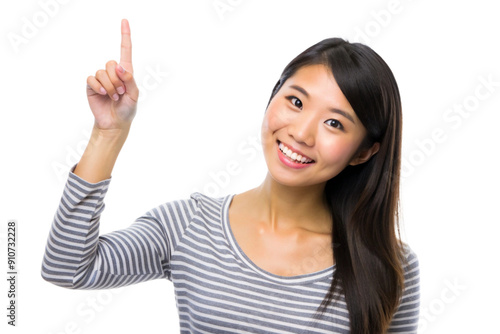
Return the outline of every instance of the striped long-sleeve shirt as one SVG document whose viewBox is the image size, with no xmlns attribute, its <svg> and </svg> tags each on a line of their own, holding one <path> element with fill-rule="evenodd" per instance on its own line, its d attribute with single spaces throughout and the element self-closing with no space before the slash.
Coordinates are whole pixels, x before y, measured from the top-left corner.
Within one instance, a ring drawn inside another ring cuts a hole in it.
<svg viewBox="0 0 500 334">
<path fill-rule="evenodd" d="M 100 236 L 99 232 L 100 216 L 104 208 L 104 198 L 111 179 L 95 183 L 89 183 L 70 172 L 63 194 L 50 231 L 42 266 L 43 279 L 63 287 L 77 289 L 104 289 L 128 285 L 147 280 L 163 278 L 173 282 L 182 333 L 349 333 L 349 316 L 343 296 L 318 318 L 314 316 L 330 285 L 335 266 L 314 273 L 297 276 L 277 276 L 258 267 L 245 255 L 236 242 L 228 221 L 228 209 L 233 195 L 215 199 L 195 192 L 189 199 L 170 202 L 156 207 L 140 217 L 128 228 Z M 390 332 L 405 333 L 416 333 L 419 309 L 419 274 L 418 259 L 408 247 L 405 269 L 405 290 L 399 307 L 393 318 Z"/>
</svg>

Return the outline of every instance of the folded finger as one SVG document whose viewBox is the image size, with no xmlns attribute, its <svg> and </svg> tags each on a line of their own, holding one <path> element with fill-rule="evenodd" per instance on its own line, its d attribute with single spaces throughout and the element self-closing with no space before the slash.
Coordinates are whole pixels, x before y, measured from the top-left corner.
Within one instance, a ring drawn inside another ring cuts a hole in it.
<svg viewBox="0 0 500 334">
<path fill-rule="evenodd" d="M 87 90 L 88 90 L 87 94 L 89 94 L 89 91 L 102 95 L 106 95 L 107 93 L 103 86 L 97 80 L 94 76 L 89 76 L 87 79 Z"/>
<path fill-rule="evenodd" d="M 119 97 L 115 88 L 108 75 L 106 70 L 98 70 L 96 73 L 95 77 L 99 83 L 103 86 L 110 98 L 116 101 L 120 98 Z"/>
<path fill-rule="evenodd" d="M 121 79 L 118 76 L 116 72 L 117 63 L 113 60 L 107 62 L 106 66 L 106 70 L 109 78 L 115 88 L 116 92 L 121 95 L 125 92 L 125 86 Z"/>
</svg>

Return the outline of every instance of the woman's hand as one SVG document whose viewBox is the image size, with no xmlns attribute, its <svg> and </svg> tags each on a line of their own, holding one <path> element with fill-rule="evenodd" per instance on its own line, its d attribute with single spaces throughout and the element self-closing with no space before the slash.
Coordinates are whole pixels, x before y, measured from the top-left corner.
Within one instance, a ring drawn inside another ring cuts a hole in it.
<svg viewBox="0 0 500 334">
<path fill-rule="evenodd" d="M 100 130 L 117 130 L 128 129 L 135 115 L 136 111 L 139 92 L 133 76 L 132 56 L 130 30 L 128 20 L 124 19 L 121 22 L 121 55 L 119 65 L 113 60 L 106 62 L 106 69 L 98 70 L 95 75 L 87 77 L 87 95 L 89 104 L 95 119 L 94 127 Z"/>
</svg>

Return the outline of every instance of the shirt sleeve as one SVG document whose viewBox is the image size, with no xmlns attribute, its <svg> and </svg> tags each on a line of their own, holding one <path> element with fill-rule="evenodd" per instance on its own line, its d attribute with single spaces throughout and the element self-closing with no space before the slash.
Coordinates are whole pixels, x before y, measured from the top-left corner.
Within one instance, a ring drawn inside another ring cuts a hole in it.
<svg viewBox="0 0 500 334">
<path fill-rule="evenodd" d="M 388 333 L 417 333 L 419 320 L 420 298 L 420 284 L 419 265 L 418 258 L 408 246 L 406 246 L 407 261 L 405 265 L 405 285 L 400 305 L 394 315 Z"/>
<path fill-rule="evenodd" d="M 170 260 L 175 243 L 171 240 L 179 237 L 189 220 L 189 213 L 195 209 L 186 201 L 167 203 L 152 210 L 137 219 L 128 228 L 99 236 L 100 216 L 104 209 L 104 200 L 111 178 L 97 183 L 89 183 L 70 171 L 59 206 L 54 217 L 48 238 L 42 263 L 41 276 L 47 281 L 60 286 L 72 289 L 102 289 L 119 287 L 154 279 L 165 278 L 170 279 Z M 182 223 L 176 221 L 176 217 L 183 217 Z"/>
</svg>

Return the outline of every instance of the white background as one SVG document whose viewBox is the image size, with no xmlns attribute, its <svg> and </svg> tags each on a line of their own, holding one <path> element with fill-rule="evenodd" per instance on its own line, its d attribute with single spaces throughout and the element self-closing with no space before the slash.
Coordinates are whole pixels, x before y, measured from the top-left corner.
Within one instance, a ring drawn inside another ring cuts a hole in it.
<svg viewBox="0 0 500 334">
<path fill-rule="evenodd" d="M 261 120 L 272 89 L 285 65 L 302 50 L 324 38 L 336 36 L 368 44 L 386 60 L 399 82 L 404 108 L 404 175 L 402 187 L 402 235 L 419 257 L 421 272 L 421 333 L 491 333 L 498 329 L 499 299 L 497 271 L 498 255 L 498 164 L 500 85 L 499 17 L 490 0 L 464 1 L 286 1 L 228 0 L 164 1 L 28 0 L 4 2 L 0 5 L 1 39 L 0 202 L 1 254 L 6 254 L 6 227 L 8 219 L 18 220 L 18 327 L 6 326 L 7 283 L 4 278 L 0 287 L 1 331 L 11 333 L 178 333 L 178 321 L 172 285 L 167 281 L 152 281 L 119 290 L 99 291 L 73 291 L 54 286 L 41 279 L 40 268 L 48 231 L 62 192 L 69 167 L 76 162 L 86 143 L 93 121 L 85 95 L 86 79 L 112 59 L 119 60 L 121 18 L 129 19 L 132 33 L 134 70 L 137 82 L 143 89 L 136 120 L 115 169 L 102 220 L 102 233 L 128 226 L 138 216 L 163 202 L 186 197 L 195 190 L 218 196 L 241 192 L 261 183 L 267 169 L 259 150 L 250 144 L 259 136 Z M 240 166 L 237 174 L 216 183 L 212 175 L 220 175 L 231 160 Z M 6 277 L 6 255 L 1 255 L 2 271 Z M 213 4 L 228 5 L 224 13 Z M 431 142 L 433 133 L 439 133 L 438 141 Z M 463 117 L 452 110 L 464 109 Z"/>
</svg>

